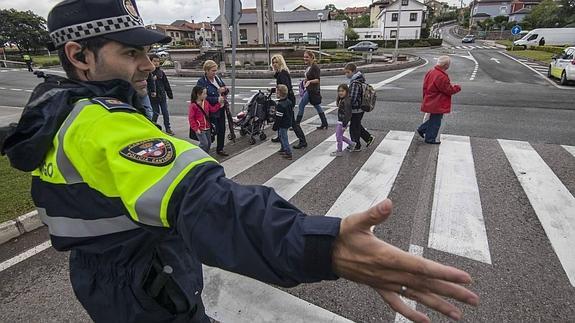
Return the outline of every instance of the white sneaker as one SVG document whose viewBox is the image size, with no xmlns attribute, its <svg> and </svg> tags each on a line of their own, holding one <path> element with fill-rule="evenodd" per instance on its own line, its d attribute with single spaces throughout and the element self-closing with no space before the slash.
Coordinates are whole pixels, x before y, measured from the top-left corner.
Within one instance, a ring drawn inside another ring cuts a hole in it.
<svg viewBox="0 0 575 323">
<path fill-rule="evenodd" d="M 355 148 L 357 144 L 356 142 L 352 142 L 351 145 L 350 143 L 346 149 L 351 152 L 351 151 L 355 150 Z"/>
<path fill-rule="evenodd" d="M 343 156 L 343 153 L 340 151 L 333 151 L 335 152 L 331 152 L 330 155 L 332 157 L 339 157 Z"/>
</svg>

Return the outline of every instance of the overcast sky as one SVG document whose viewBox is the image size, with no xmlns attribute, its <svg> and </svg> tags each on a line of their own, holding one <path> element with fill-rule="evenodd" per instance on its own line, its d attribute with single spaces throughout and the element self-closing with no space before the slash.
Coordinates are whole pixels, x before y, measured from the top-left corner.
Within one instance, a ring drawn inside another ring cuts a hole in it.
<svg viewBox="0 0 575 323">
<path fill-rule="evenodd" d="M 146 24 L 155 23 L 170 23 L 178 19 L 182 19 L 200 21 L 210 21 L 215 19 L 219 14 L 219 9 L 217 0 L 136 0 L 140 12 Z M 274 2 L 276 11 L 292 10 L 300 4 L 312 9 L 323 9 L 326 4 L 333 3 L 339 8 L 343 8 L 353 6 L 366 6 L 370 4 L 372 0 L 275 0 Z M 0 9 L 14 8 L 20 10 L 31 10 L 42 16 L 47 17 L 49 10 L 57 3 L 62 0 L 0 0 Z M 255 7 L 255 0 L 242 0 L 244 8 Z M 447 0 L 447 2 L 458 5 L 461 3 L 457 0 Z M 207 3 L 214 4 L 211 6 L 205 5 Z M 465 3 L 470 0 L 464 0 Z"/>
</svg>

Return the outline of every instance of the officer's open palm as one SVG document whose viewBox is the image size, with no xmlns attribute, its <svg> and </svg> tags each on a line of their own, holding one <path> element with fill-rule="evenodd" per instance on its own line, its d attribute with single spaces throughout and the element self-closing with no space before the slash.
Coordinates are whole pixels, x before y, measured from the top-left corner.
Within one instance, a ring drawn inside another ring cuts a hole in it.
<svg viewBox="0 0 575 323">
<path fill-rule="evenodd" d="M 379 224 L 388 218 L 392 211 L 392 204 L 390 200 L 385 200 L 366 211 L 351 215 L 342 220 L 339 235 L 334 244 L 333 255 L 333 262 L 334 272 L 341 277 L 373 287 L 392 308 L 406 317 L 416 322 L 430 322 L 429 318 L 422 313 L 408 307 L 400 298 L 401 294 L 448 316 L 456 320 L 461 318 L 462 312 L 454 305 L 446 301 L 444 297 L 454 299 L 472 305 L 478 305 L 479 297 L 461 285 L 471 283 L 471 278 L 469 274 L 453 267 L 443 265 L 405 252 L 375 237 L 371 230 L 372 226 Z"/>
</svg>

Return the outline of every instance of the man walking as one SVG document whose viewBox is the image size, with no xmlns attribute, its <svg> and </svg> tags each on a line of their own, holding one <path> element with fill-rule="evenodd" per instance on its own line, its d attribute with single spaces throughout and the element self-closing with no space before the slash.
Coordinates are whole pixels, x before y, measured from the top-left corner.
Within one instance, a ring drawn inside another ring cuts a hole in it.
<svg viewBox="0 0 575 323">
<path fill-rule="evenodd" d="M 22 56 L 24 61 L 25 62 L 29 72 L 33 72 L 32 64 L 32 60 L 30 56 L 31 55 L 25 54 Z"/>
<path fill-rule="evenodd" d="M 344 71 L 347 78 L 350 79 L 349 92 L 352 104 L 352 117 L 350 123 L 350 134 L 351 140 L 355 142 L 357 146 L 351 151 L 356 152 L 361 151 L 361 138 L 366 142 L 366 147 L 369 147 L 373 143 L 374 137 L 362 126 L 362 120 L 364 112 L 361 108 L 361 102 L 363 94 L 363 86 L 366 82 L 365 78 L 361 72 L 357 70 L 357 66 L 353 63 L 349 63 L 344 67 Z"/>
<path fill-rule="evenodd" d="M 451 60 L 449 56 L 442 56 L 438 58 L 436 66 L 425 74 L 423 89 L 423 101 L 421 107 L 421 111 L 430 114 L 429 118 L 417 129 L 418 134 L 429 144 L 440 144 L 441 142 L 436 139 L 440 128 L 443 115 L 451 112 L 451 96 L 461 91 L 460 85 L 452 85 L 446 71 L 450 66 Z"/>
<path fill-rule="evenodd" d="M 160 57 L 154 54 L 149 57 L 155 67 L 155 69 L 148 78 L 148 90 L 154 114 L 152 121 L 157 122 L 161 110 L 162 118 L 163 116 L 164 129 L 166 133 L 173 136 L 175 134 L 171 129 L 167 102 L 167 98 L 173 99 L 173 95 L 172 90 L 166 75 L 160 68 Z"/>
</svg>

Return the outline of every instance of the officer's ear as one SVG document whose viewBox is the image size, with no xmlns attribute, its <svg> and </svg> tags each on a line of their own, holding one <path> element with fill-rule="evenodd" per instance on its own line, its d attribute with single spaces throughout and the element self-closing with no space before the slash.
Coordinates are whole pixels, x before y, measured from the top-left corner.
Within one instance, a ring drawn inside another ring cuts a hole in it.
<svg viewBox="0 0 575 323">
<path fill-rule="evenodd" d="M 69 42 L 65 44 L 64 49 L 66 56 L 70 62 L 77 70 L 77 75 L 81 78 L 87 74 L 90 69 L 90 64 L 93 60 L 91 56 L 93 56 L 91 52 L 83 49 L 83 48 L 79 43 L 75 42 Z"/>
</svg>

